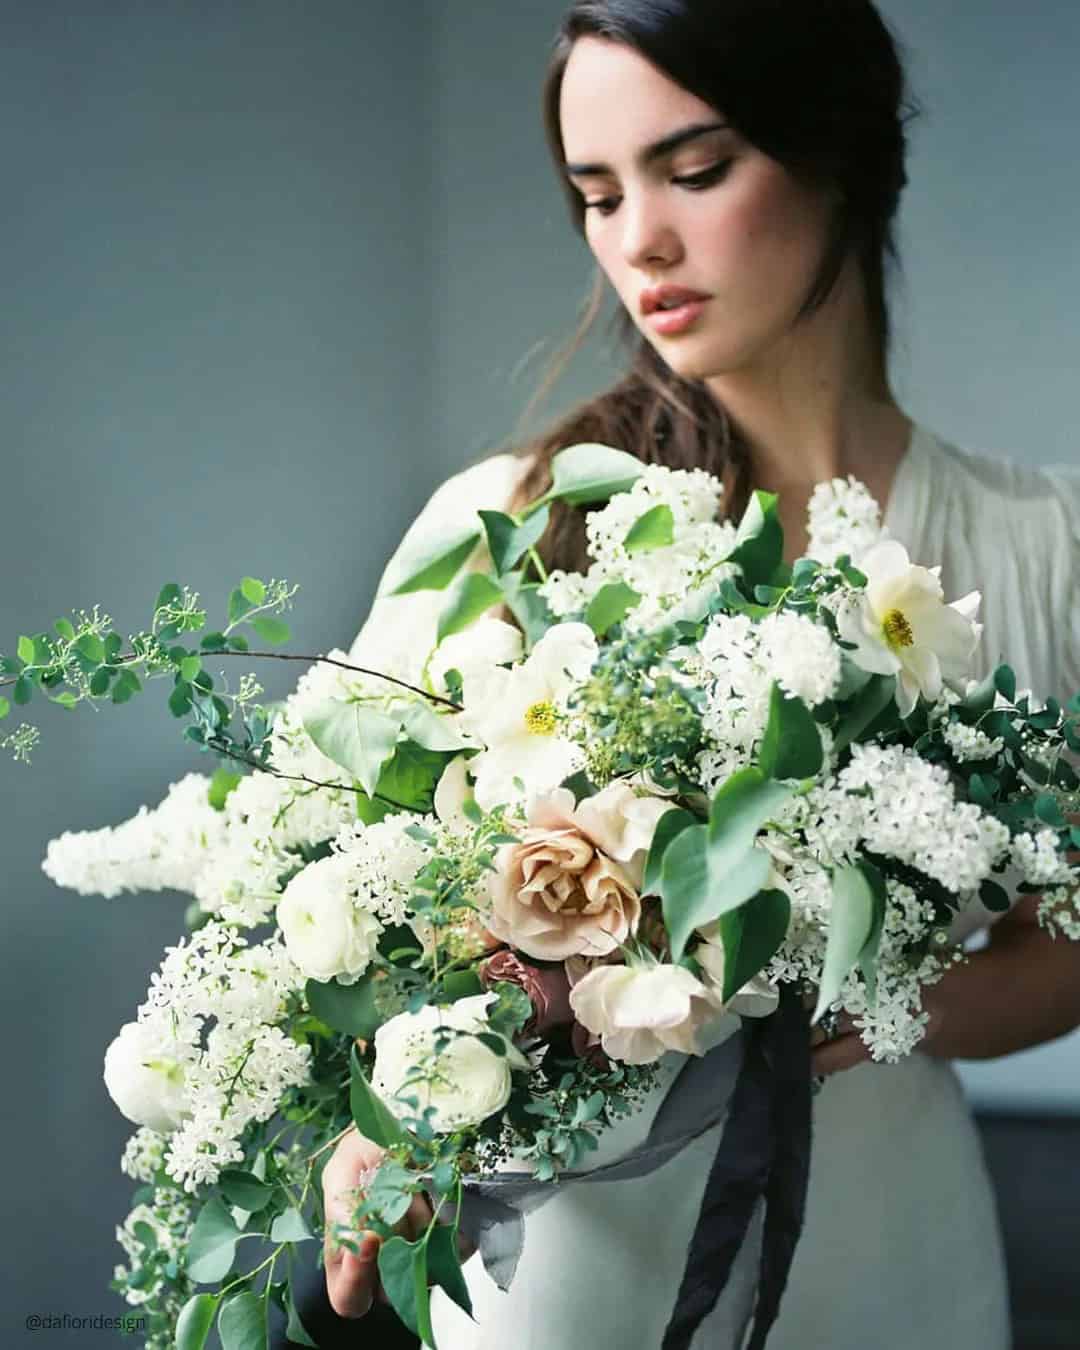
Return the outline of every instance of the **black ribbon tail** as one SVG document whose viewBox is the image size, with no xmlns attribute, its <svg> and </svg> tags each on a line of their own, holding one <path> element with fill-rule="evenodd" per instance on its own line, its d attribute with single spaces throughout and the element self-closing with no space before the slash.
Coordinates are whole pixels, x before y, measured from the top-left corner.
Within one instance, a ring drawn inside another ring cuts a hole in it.
<svg viewBox="0 0 1080 1350">
<path fill-rule="evenodd" d="M 812 1108 L 809 1012 L 798 997 L 789 997 L 776 1014 L 779 1020 L 775 1048 L 774 1143 L 775 1151 L 766 1194 L 767 1205 L 760 1260 L 758 1291 L 753 1332 L 745 1350 L 763 1350 L 768 1334 L 778 1315 L 781 1297 L 786 1286 L 795 1251 L 803 1227 L 808 1187 L 812 1130 Z"/>
<path fill-rule="evenodd" d="M 810 1145 L 810 1054 L 808 1015 L 796 990 L 782 986 L 779 1008 L 766 1018 L 743 1019 L 744 1056 L 720 1142 L 707 1179 L 676 1302 L 660 1350 L 689 1350 L 695 1333 L 727 1287 L 760 1202 L 765 1204 L 753 1332 L 748 1350 L 761 1350 L 776 1316 L 802 1226 L 808 1178 Z M 741 1326 L 732 1350 L 741 1346 L 745 1325 Z"/>
</svg>

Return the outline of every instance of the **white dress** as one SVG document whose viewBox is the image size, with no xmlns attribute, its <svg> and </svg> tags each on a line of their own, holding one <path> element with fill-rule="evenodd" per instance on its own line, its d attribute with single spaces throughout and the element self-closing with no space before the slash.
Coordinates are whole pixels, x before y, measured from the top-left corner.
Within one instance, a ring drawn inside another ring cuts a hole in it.
<svg viewBox="0 0 1080 1350">
<path fill-rule="evenodd" d="M 952 1064 L 917 1053 L 897 1065 L 864 1064 L 830 1077 L 814 1100 L 812 1157 L 805 1226 L 769 1345 L 770 1350 L 1006 1350 L 1010 1343 L 1006 1278 L 995 1202 L 972 1117 Z M 566 1188 L 526 1219 L 524 1250 L 510 1291 L 500 1292 L 475 1255 L 465 1265 L 475 1322 L 437 1289 L 431 1305 L 439 1350 L 658 1350 L 679 1285 L 704 1183 L 723 1127 L 717 1125 L 653 1174 L 631 1181 Z M 1066 697 L 1080 689 L 1080 478 L 1074 470 L 1025 469 L 959 449 L 916 424 L 886 512 L 887 528 L 926 566 L 940 562 L 947 599 L 982 589 L 982 670 L 1008 655 L 1022 686 Z M 479 507 L 505 508 L 524 462 L 501 454 L 473 466 L 443 484 L 408 532 L 412 540 L 435 520 L 466 519 Z M 433 640 L 440 593 L 422 592 L 410 597 L 378 599 L 352 653 L 386 657 L 386 636 L 423 655 Z M 669 1052 L 662 1062 L 662 1077 L 642 1109 L 606 1133 L 590 1165 L 609 1161 L 640 1142 L 685 1056 Z M 719 1308 L 701 1323 L 693 1350 L 729 1345 Z M 954 936 L 962 938 L 994 919 L 979 906 L 955 919 Z"/>
</svg>

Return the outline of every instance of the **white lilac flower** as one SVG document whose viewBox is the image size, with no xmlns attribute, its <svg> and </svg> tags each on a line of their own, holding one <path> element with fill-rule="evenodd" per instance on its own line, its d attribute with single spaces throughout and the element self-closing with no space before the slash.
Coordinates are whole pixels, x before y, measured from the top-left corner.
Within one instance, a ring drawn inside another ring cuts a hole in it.
<svg viewBox="0 0 1080 1350">
<path fill-rule="evenodd" d="M 873 547 L 859 562 L 868 584 L 836 612 L 840 636 L 856 647 L 849 655 L 856 665 L 869 672 L 897 676 L 896 699 L 902 716 L 909 715 L 921 695 L 933 703 L 939 698 L 944 680 L 960 682 L 968 678 L 981 629 L 973 620 L 981 597 L 977 591 L 949 604 L 944 603 L 939 567 L 929 569 L 912 564 L 906 549 L 898 541 L 887 540 Z"/>
<path fill-rule="evenodd" d="M 522 663 L 510 669 L 496 666 L 469 692 L 462 718 L 465 728 L 486 747 L 471 761 L 470 769 L 475 777 L 475 800 L 485 810 L 520 797 L 514 778 L 522 780 L 526 793 L 543 791 L 555 786 L 581 766 L 584 756 L 579 747 L 559 732 L 559 720 L 572 690 L 586 679 L 599 651 L 594 633 L 585 623 L 564 623 L 549 628 Z"/>
<path fill-rule="evenodd" d="M 809 541 L 806 555 L 830 566 L 841 556 L 847 554 L 857 566 L 861 558 L 887 535 L 881 523 L 879 505 L 862 483 L 849 475 L 847 479 L 836 478 L 818 484 L 811 495 L 808 507 L 808 525 Z"/>
<path fill-rule="evenodd" d="M 950 720 L 942 728 L 942 736 L 957 762 L 965 762 L 989 759 L 997 756 L 1004 748 L 1004 738 L 991 738 L 977 727 L 955 720 Z"/>
<path fill-rule="evenodd" d="M 407 904 L 417 874 L 432 856 L 433 846 L 414 833 L 419 830 L 429 834 L 436 830 L 438 823 L 434 816 L 396 812 L 369 826 L 357 821 L 343 827 L 331 843 L 333 855 L 341 855 L 349 865 L 349 882 L 355 903 L 376 916 L 383 924 L 398 925 L 406 921 Z"/>
<path fill-rule="evenodd" d="M 120 1164 L 122 1172 L 134 1180 L 146 1183 L 152 1182 L 157 1171 L 163 1163 L 167 1136 L 143 1125 L 130 1136 L 124 1148 Z"/>
<path fill-rule="evenodd" d="M 834 695 L 840 680 L 842 652 L 827 628 L 800 614 L 780 611 L 764 617 L 757 629 L 760 651 L 759 660 L 786 693 L 798 697 L 810 707 L 817 706 Z"/>
<path fill-rule="evenodd" d="M 1076 882 L 1076 875 L 1064 855 L 1058 852 L 1058 832 L 1048 826 L 1033 833 L 1023 832 L 1016 835 L 1012 841 L 1011 863 L 1019 869 L 1024 882 L 1038 887 L 1065 886 Z"/>
</svg>

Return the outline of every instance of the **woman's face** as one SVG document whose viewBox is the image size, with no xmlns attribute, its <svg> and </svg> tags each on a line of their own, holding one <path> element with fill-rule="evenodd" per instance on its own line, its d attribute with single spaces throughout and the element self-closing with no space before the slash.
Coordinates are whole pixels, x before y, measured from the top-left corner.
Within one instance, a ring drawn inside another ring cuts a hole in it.
<svg viewBox="0 0 1080 1350">
<path fill-rule="evenodd" d="M 667 364 L 685 379 L 702 379 L 768 365 L 809 291 L 825 248 L 828 213 L 826 198 L 801 186 L 785 168 L 728 128 L 711 130 L 644 157 L 649 148 L 692 126 L 714 126 L 724 120 L 721 112 L 678 85 L 631 48 L 602 38 L 582 37 L 572 48 L 561 85 L 560 122 L 568 175 L 584 199 L 586 241 L 627 311 Z M 660 284 L 681 285 L 709 296 L 693 321 L 678 332 L 659 332 L 660 322 L 641 312 L 641 293 Z"/>
</svg>

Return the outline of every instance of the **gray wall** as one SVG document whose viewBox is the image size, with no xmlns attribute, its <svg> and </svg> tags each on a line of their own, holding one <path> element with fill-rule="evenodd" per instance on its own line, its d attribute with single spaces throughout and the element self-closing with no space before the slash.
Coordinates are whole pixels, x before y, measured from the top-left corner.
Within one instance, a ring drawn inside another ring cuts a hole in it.
<svg viewBox="0 0 1080 1350">
<path fill-rule="evenodd" d="M 293 649 L 346 644 L 362 617 L 382 559 L 434 483 L 506 436 L 538 377 L 536 348 L 568 333 L 591 269 L 584 245 L 571 233 L 546 155 L 538 114 L 539 80 L 562 0 L 392 5 L 350 0 L 206 4 L 18 0 L 0 5 L 0 129 L 6 190 L 0 237 L 6 276 L 0 330 L 4 364 L 0 651 L 72 607 L 102 602 L 123 629 L 141 626 L 162 580 L 188 581 L 212 604 L 245 572 L 299 581 Z M 1080 190 L 1074 165 L 1080 16 L 1063 0 L 1027 7 L 892 0 L 885 8 L 911 49 L 913 78 L 928 114 L 917 126 L 901 231 L 908 283 L 897 299 L 896 391 L 909 411 L 959 443 L 1039 462 L 1077 458 L 1073 389 L 1080 304 Z M 130 1187 L 115 1167 L 128 1128 L 106 1097 L 99 1072 L 104 1047 L 140 1001 L 164 945 L 179 936 L 183 902 L 175 897 L 81 898 L 54 888 L 38 870 L 46 841 L 66 828 L 92 828 L 125 818 L 200 761 L 185 751 L 163 710 L 160 686 L 123 711 L 34 709 L 45 740 L 32 769 L 0 762 L 6 875 L 2 980 L 10 1087 L 4 1123 L 9 1175 L 4 1343 L 21 1343 L 25 1313 L 115 1311 L 105 1287 L 118 1254 L 111 1227 L 125 1214 Z M 1080 1107 L 1080 1039 L 964 1071 L 979 1100 Z M 580 358 L 550 404 L 553 412 L 609 378 L 611 357 L 597 347 Z"/>
</svg>

